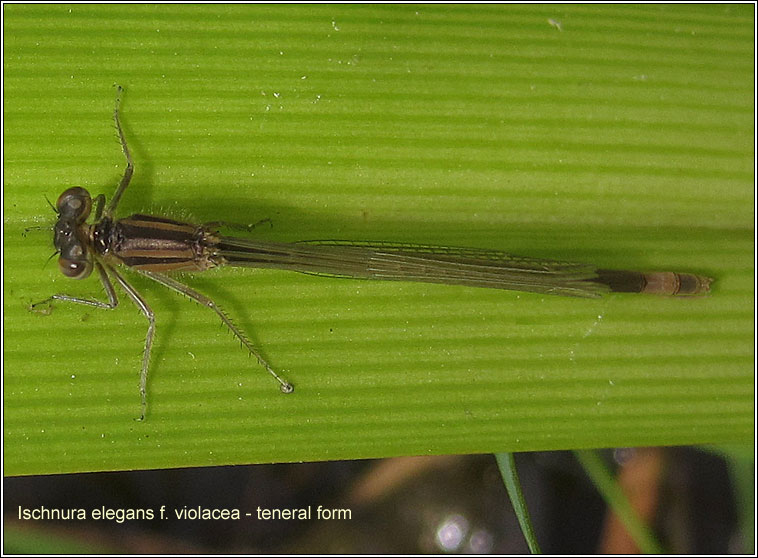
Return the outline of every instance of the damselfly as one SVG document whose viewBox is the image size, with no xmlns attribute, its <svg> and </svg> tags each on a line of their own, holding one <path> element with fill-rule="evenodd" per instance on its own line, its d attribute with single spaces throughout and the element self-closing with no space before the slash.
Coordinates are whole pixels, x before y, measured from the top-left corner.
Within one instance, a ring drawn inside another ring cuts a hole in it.
<svg viewBox="0 0 758 558">
<path fill-rule="evenodd" d="M 123 264 L 143 275 L 212 309 L 238 339 L 279 384 L 282 392 L 292 393 L 293 385 L 279 376 L 222 309 L 211 299 L 166 274 L 172 271 L 202 271 L 222 265 L 280 269 L 334 277 L 427 282 L 582 297 L 598 297 L 610 292 L 647 293 L 663 295 L 699 295 L 709 292 L 710 278 L 689 273 L 620 271 L 599 269 L 591 265 L 514 256 L 499 251 L 414 244 L 346 241 L 306 241 L 291 243 L 272 242 L 220 235 L 220 227 L 229 223 L 221 221 L 197 225 L 164 217 L 138 214 L 121 219 L 115 219 L 115 211 L 132 177 L 134 165 L 119 119 L 122 87 L 118 88 L 113 116 L 127 166 L 116 192 L 107 204 L 102 193 L 93 199 L 83 187 L 71 187 L 60 195 L 55 206 L 58 216 L 54 229 L 54 245 L 59 255 L 59 269 L 65 276 L 75 279 L 87 278 L 94 269 L 100 277 L 108 302 L 57 294 L 31 307 L 59 300 L 110 309 L 117 307 L 118 301 L 112 281 L 117 282 L 149 322 L 144 348 L 139 385 L 141 404 L 140 420 L 144 419 L 147 406 L 146 389 L 150 357 L 155 331 L 155 317 L 147 302 L 116 268 L 116 264 Z M 87 222 L 94 204 L 94 220 Z"/>
</svg>

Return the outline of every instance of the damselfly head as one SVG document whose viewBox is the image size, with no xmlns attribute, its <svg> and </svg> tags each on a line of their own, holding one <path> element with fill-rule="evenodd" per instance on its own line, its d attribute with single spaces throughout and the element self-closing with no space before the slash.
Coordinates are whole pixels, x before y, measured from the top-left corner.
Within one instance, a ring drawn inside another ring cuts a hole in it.
<svg viewBox="0 0 758 558">
<path fill-rule="evenodd" d="M 87 227 L 84 223 L 90 214 L 92 203 L 90 195 L 86 189 L 79 187 L 74 187 L 68 189 L 61 194 L 56 203 L 57 211 L 59 216 L 54 228 L 54 246 L 60 254 L 59 261 L 59 269 L 65 276 L 76 279 L 83 279 L 90 275 L 93 265 L 87 247 L 88 236 Z"/>
</svg>

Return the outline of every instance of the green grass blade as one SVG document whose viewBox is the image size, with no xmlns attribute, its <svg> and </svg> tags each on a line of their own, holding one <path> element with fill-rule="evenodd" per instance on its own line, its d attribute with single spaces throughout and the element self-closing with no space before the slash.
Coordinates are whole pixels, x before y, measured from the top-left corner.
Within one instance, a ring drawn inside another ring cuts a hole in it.
<svg viewBox="0 0 758 558">
<path fill-rule="evenodd" d="M 749 5 L 421 5 L 331 5 L 5 4 L 4 9 L 4 171 L 3 258 L 5 474 L 23 474 L 454 453 L 474 453 L 645 445 L 737 443 L 753 440 L 754 305 L 753 12 Z M 275 226 L 254 231 L 261 238 L 284 241 L 323 239 L 383 240 L 494 248 L 528 256 L 589 262 L 605 268 L 690 271 L 715 277 L 712 296 L 690 300 L 618 295 L 595 301 L 446 286 L 334 280 L 276 271 L 220 270 L 182 279 L 218 302 L 297 390 L 286 397 L 206 309 L 128 273 L 157 314 L 157 335 L 149 383 L 149 420 L 139 425 L 138 373 L 147 322 L 124 296 L 114 312 L 57 304 L 49 316 L 28 312 L 28 305 L 58 292 L 85 297 L 104 297 L 96 279 L 74 282 L 57 272 L 49 231 L 23 231 L 55 219 L 46 202 L 73 185 L 111 196 L 124 168 L 111 117 L 115 82 L 126 87 L 121 116 L 137 167 L 119 214 L 153 211 L 200 222 L 220 219 L 244 223 L 270 217 Z"/>
<path fill-rule="evenodd" d="M 515 513 L 518 519 L 521 529 L 531 553 L 534 554 L 541 554 L 541 552 L 522 491 L 514 458 L 513 453 L 501 453 L 495 455 L 497 463 Z"/>
<path fill-rule="evenodd" d="M 19 528 L 7 523 L 4 525 L 3 544 L 3 550 L 4 554 L 27 555 L 101 555 L 112 552 L 112 549 L 105 548 L 100 545 L 90 544 L 71 538 L 45 532 L 41 530 Z"/>
<path fill-rule="evenodd" d="M 573 452 L 610 508 L 615 512 L 640 550 L 647 554 L 661 554 L 665 552 L 648 527 L 641 521 L 628 500 L 597 452 L 593 450 L 578 450 Z"/>
</svg>

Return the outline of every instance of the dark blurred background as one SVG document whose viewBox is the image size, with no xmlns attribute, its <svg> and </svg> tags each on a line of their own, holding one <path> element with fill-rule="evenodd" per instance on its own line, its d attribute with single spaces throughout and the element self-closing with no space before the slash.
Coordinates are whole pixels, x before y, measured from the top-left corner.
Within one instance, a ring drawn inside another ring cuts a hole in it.
<svg viewBox="0 0 758 558">
<path fill-rule="evenodd" d="M 4 553 L 56 552 L 171 553 L 528 553 L 493 455 L 415 457 L 378 460 L 240 466 L 4 478 Z M 718 455 L 689 447 L 604 450 L 602 454 L 640 515 L 648 522 L 663 547 L 670 553 L 709 554 L 752 552 L 739 521 L 739 503 L 727 462 Z M 515 460 L 542 552 L 563 554 L 634 553 L 639 551 L 605 503 L 571 452 L 518 453 Z M 92 521 L 19 520 L 19 508 L 70 508 L 159 509 L 163 504 L 170 514 L 163 520 Z M 350 519 L 316 520 L 256 520 L 257 507 L 275 510 L 311 507 L 313 517 L 317 507 L 350 510 Z M 171 510 L 190 507 L 239 509 L 243 516 L 238 520 L 176 520 Z"/>
</svg>

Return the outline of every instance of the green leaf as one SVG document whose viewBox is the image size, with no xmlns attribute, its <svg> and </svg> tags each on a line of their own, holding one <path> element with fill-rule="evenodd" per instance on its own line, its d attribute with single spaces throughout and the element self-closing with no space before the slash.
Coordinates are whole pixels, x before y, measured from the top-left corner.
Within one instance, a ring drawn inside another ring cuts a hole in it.
<svg viewBox="0 0 758 558">
<path fill-rule="evenodd" d="M 4 385 L 5 471 L 6 475 L 433 454 L 706 443 L 743 443 L 753 439 L 754 177 L 753 11 L 749 5 L 420 5 L 271 5 L 9 4 L 4 6 Z M 159 212 L 180 219 L 249 223 L 268 217 L 275 225 L 253 233 L 274 240 L 333 239 L 386 240 L 501 249 L 517 254 L 592 263 L 604 268 L 689 271 L 715 277 L 712 296 L 688 299 L 621 295 L 585 300 L 450 286 L 336 280 L 275 271 L 221 269 L 182 279 L 218 302 L 297 390 L 287 397 L 209 311 L 125 271 L 157 313 L 157 335 L 148 388 L 148 419 L 139 424 L 138 374 L 147 322 L 124 295 L 114 312 L 56 302 L 48 315 L 28 311 L 28 306 L 55 293 L 105 298 L 96 278 L 71 282 L 50 261 L 53 214 L 45 200 L 74 185 L 111 196 L 125 166 L 112 123 L 114 82 L 126 87 L 121 116 L 137 169 L 118 213 Z"/>
</svg>

